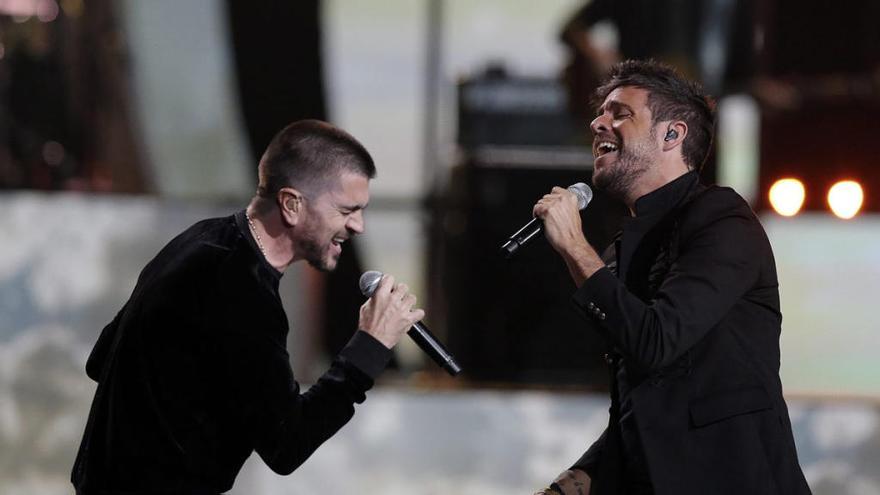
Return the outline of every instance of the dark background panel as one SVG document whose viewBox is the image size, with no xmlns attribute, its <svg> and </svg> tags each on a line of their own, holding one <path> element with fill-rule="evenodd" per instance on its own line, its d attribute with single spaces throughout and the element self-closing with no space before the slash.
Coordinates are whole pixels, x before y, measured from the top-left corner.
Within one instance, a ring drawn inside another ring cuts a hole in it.
<svg viewBox="0 0 880 495">
<path fill-rule="evenodd" d="M 576 182 L 589 182 L 589 170 L 557 169 L 539 165 L 512 168 L 485 167 L 473 162 L 462 165 L 451 189 L 466 192 L 450 204 L 444 215 L 455 227 L 445 229 L 444 272 L 438 273 L 446 299 L 449 348 L 460 360 L 467 376 L 478 381 L 499 381 L 587 385 L 599 388 L 608 386 L 603 358 L 605 347 L 598 335 L 576 311 L 570 300 L 575 287 L 562 260 L 543 238 L 534 239 L 509 260 L 501 255 L 499 248 L 508 237 L 530 219 L 533 204 L 554 186 L 566 186 Z M 582 214 L 585 231 L 596 249 L 605 249 L 615 229 L 620 207 L 599 194 Z"/>
</svg>

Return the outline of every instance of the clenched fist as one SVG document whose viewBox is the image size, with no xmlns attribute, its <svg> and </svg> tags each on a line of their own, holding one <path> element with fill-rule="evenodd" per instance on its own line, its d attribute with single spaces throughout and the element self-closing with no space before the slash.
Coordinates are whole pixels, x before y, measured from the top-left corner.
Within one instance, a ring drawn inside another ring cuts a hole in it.
<svg viewBox="0 0 880 495">
<path fill-rule="evenodd" d="M 544 232 L 547 239 L 554 248 L 561 253 L 572 246 L 586 244 L 583 232 L 577 196 L 569 190 L 559 187 L 554 187 L 551 192 L 542 197 L 533 208 L 533 215 L 542 220 L 544 225 Z"/>
<path fill-rule="evenodd" d="M 578 200 L 575 194 L 568 190 L 560 187 L 554 187 L 551 192 L 545 195 L 533 208 L 533 214 L 543 221 L 545 236 L 551 245 L 561 256 L 565 262 L 576 286 L 580 287 L 587 279 L 605 265 L 584 237 L 578 205 Z"/>
<path fill-rule="evenodd" d="M 424 310 L 415 308 L 416 297 L 410 293 L 407 285 L 402 283 L 396 284 L 393 276 L 385 274 L 373 294 L 361 307 L 360 312 L 359 329 L 371 335 L 388 348 L 393 348 L 399 341 L 404 333 L 412 327 L 414 323 L 423 319 L 425 315 Z"/>
</svg>

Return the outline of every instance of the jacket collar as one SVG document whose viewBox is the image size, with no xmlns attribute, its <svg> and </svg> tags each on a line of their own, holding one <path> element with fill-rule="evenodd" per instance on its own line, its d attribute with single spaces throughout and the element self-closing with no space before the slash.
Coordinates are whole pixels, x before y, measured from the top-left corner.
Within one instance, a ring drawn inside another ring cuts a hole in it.
<svg viewBox="0 0 880 495">
<path fill-rule="evenodd" d="M 689 171 L 677 178 L 655 190 L 637 199 L 635 203 L 635 217 L 640 217 L 658 215 L 662 216 L 678 204 L 698 181 L 698 176 L 696 171 Z"/>
<path fill-rule="evenodd" d="M 625 279 L 632 257 L 645 235 L 652 229 L 677 206 L 682 203 L 699 184 L 699 177 L 697 171 L 690 171 L 636 200 L 635 207 L 635 217 L 624 217 L 621 234 L 615 242 L 618 278 Z"/>
</svg>

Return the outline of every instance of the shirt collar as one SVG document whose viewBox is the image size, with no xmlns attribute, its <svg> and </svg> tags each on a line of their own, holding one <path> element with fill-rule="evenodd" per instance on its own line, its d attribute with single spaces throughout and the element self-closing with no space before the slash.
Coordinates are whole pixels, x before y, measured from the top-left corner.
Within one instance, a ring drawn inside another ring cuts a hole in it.
<svg viewBox="0 0 880 495">
<path fill-rule="evenodd" d="M 661 215 L 665 214 L 678 204 L 698 181 L 698 176 L 697 172 L 692 170 L 687 172 L 679 177 L 655 190 L 637 199 L 635 203 L 635 216 L 639 217 Z"/>
</svg>

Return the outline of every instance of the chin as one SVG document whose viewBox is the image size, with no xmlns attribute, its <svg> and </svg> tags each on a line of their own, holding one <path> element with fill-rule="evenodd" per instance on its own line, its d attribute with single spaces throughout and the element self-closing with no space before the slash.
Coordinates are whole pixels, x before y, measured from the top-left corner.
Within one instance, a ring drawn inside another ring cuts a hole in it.
<svg viewBox="0 0 880 495">
<path fill-rule="evenodd" d="M 327 257 L 319 259 L 311 259 L 307 262 L 314 268 L 320 271 L 325 272 L 331 272 L 335 270 L 337 266 L 339 258 L 328 255 Z"/>
<path fill-rule="evenodd" d="M 335 271 L 337 265 L 335 261 L 334 262 L 330 262 L 310 263 L 312 267 L 320 271 L 325 273 L 329 273 Z"/>
</svg>

